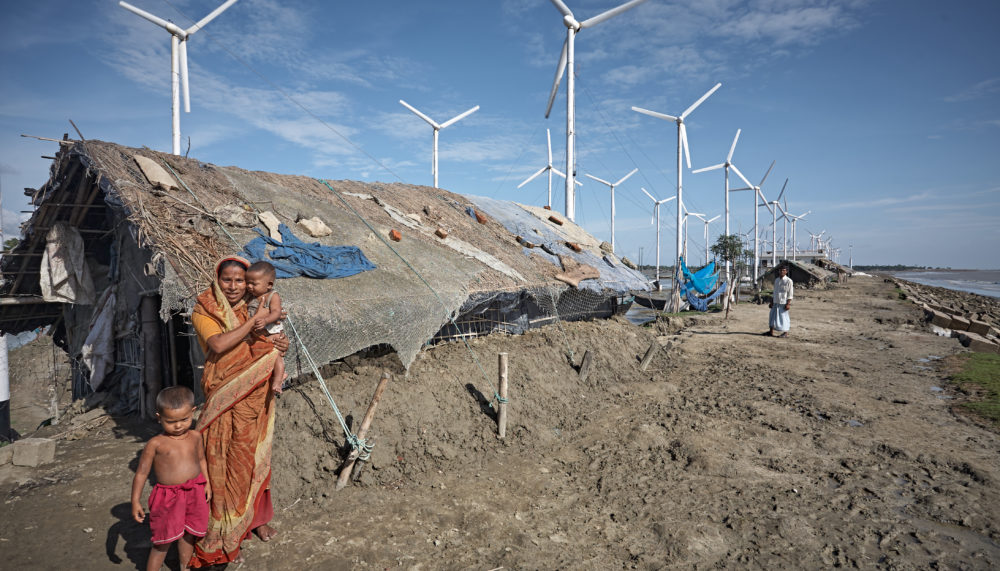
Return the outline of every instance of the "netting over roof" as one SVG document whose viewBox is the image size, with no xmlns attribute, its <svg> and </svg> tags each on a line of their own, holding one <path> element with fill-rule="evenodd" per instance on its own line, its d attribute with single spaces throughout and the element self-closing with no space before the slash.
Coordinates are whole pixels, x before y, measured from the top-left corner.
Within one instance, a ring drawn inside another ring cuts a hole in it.
<svg viewBox="0 0 1000 571">
<path fill-rule="evenodd" d="M 162 312 L 191 310 L 195 296 L 207 287 L 217 259 L 236 252 L 257 235 L 257 212 L 270 211 L 304 240 L 330 245 L 355 245 L 377 268 L 344 278 L 328 280 L 296 278 L 278 280 L 276 286 L 300 336 L 317 363 L 329 362 L 375 345 L 391 345 L 407 367 L 421 347 L 464 307 L 501 294 L 528 296 L 552 312 L 565 311 L 566 303 L 560 301 L 568 290 L 575 292 L 565 300 L 580 298 L 580 292 L 554 279 L 562 269 L 558 257 L 517 243 L 518 235 L 547 246 L 551 251 L 599 269 L 600 278 L 582 281 L 579 289 L 592 292 L 594 302 L 648 286 L 643 277 L 597 247 L 599 242 L 568 220 L 560 226 L 547 220 L 553 212 L 481 197 L 466 197 L 443 190 L 413 185 L 330 181 L 223 167 L 144 149 L 134 149 L 93 140 L 70 148 L 89 167 L 100 172 L 106 200 L 127 211 L 141 244 L 153 251 L 162 277 Z M 177 188 L 155 189 L 135 163 L 134 155 L 143 155 L 164 166 L 177 181 Z M 332 234 L 312 239 L 295 221 L 316 216 L 328 226 Z M 401 232 L 401 241 L 389 241 L 390 229 Z M 578 242 L 584 250 L 575 253 L 565 242 Z M 480 223 L 469 209 L 486 214 Z M 434 234 L 439 229 L 448 233 L 444 239 Z"/>
</svg>

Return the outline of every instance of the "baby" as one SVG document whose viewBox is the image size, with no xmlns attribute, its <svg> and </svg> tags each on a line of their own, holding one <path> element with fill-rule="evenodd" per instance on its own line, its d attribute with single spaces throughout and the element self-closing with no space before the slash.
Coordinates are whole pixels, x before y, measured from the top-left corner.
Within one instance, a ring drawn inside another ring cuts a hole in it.
<svg viewBox="0 0 1000 571">
<path fill-rule="evenodd" d="M 276 273 L 272 264 L 264 261 L 260 261 L 251 265 L 246 272 L 246 289 L 253 299 L 247 304 L 250 317 L 254 320 L 254 329 L 270 338 L 274 335 L 280 334 L 284 329 L 280 322 L 282 311 L 280 295 L 273 289 Z M 286 377 L 284 360 L 279 357 L 275 362 L 273 371 L 271 388 L 276 394 L 280 394 Z"/>
<path fill-rule="evenodd" d="M 209 516 L 209 501 L 213 492 L 206 478 L 207 465 L 201 433 L 191 429 L 194 406 L 194 394 L 188 387 L 174 386 L 161 391 L 156 398 L 157 418 L 163 429 L 163 433 L 153 437 L 143 449 L 132 485 L 131 497 L 132 515 L 137 522 L 144 522 L 145 516 L 140 497 L 152 466 L 157 483 L 151 491 L 148 502 L 153 546 L 147 562 L 147 570 L 159 570 L 171 544 L 180 539 L 178 550 L 181 568 L 187 570 L 197 537 L 206 535 Z"/>
</svg>

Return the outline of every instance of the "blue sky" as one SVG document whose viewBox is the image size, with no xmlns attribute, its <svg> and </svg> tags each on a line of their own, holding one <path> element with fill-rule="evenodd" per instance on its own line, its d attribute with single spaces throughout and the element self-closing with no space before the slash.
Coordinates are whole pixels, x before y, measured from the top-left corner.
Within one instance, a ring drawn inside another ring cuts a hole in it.
<svg viewBox="0 0 1000 571">
<path fill-rule="evenodd" d="M 723 162 L 737 128 L 742 129 L 733 162 L 756 183 L 773 159 L 777 163 L 761 190 L 770 201 L 786 180 L 790 213 L 812 212 L 798 225 L 799 246 L 808 246 L 808 232 L 831 234 L 845 264 L 852 243 L 855 264 L 894 263 L 972 268 L 1000 268 L 1000 187 L 995 166 L 1000 145 L 1000 3 L 990 0 L 945 3 L 930 1 L 788 0 L 674 2 L 653 0 L 577 35 L 577 173 L 584 185 L 577 193 L 577 222 L 601 239 L 610 240 L 610 200 L 607 188 L 583 176 L 587 173 L 614 182 L 636 167 L 641 170 L 616 190 L 618 254 L 651 261 L 655 241 L 650 202 L 639 186 L 662 198 L 676 193 L 676 125 L 630 111 L 631 105 L 677 115 L 719 81 L 724 85 L 686 120 L 694 169 Z M 301 0 L 241 0 L 189 40 L 192 113 L 181 115 L 182 150 L 191 137 L 190 156 L 219 165 L 328 178 L 431 184 L 431 128 L 397 102 L 401 98 L 441 122 L 479 104 L 481 110 L 440 132 L 440 186 L 456 192 L 544 205 L 544 176 L 517 190 L 516 185 L 545 164 L 545 128 L 552 129 L 555 166 L 565 169 L 565 80 L 548 120 L 543 116 L 565 31 L 559 11 L 547 0 L 318 2 Z M 6 34 L 0 37 L 0 160 L 5 234 L 16 233 L 18 212 L 28 208 L 22 189 L 44 183 L 55 144 L 20 137 L 21 133 L 57 138 L 72 130 L 72 118 L 86 137 L 166 151 L 170 149 L 169 34 L 110 1 L 3 1 Z M 723 174 L 684 171 L 684 198 L 689 209 L 712 216 L 723 213 Z M 134 0 L 132 4 L 186 27 L 222 3 L 214 0 Z M 732 194 L 731 227 L 748 231 L 753 223 L 750 192 Z M 618 0 L 566 0 L 580 21 L 618 5 Z M 663 262 L 674 257 L 675 207 L 668 202 L 662 217 Z M 690 258 L 704 259 L 703 224 L 691 224 Z M 563 210 L 563 186 L 554 184 L 554 208 Z M 723 229 L 721 219 L 711 225 L 712 242 Z"/>
</svg>

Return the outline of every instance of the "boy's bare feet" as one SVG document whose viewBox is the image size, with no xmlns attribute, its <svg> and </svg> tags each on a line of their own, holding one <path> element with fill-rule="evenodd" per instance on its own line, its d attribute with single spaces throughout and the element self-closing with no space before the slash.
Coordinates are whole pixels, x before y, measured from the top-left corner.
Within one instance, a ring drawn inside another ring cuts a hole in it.
<svg viewBox="0 0 1000 571">
<path fill-rule="evenodd" d="M 278 531 L 273 528 L 267 524 L 263 524 L 252 531 L 263 542 L 268 542 L 278 534 Z"/>
</svg>

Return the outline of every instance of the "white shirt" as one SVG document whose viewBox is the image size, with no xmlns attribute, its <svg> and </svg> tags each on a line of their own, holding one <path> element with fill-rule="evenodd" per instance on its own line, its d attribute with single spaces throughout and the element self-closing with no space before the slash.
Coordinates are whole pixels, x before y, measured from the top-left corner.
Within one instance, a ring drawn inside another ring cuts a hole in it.
<svg viewBox="0 0 1000 571">
<path fill-rule="evenodd" d="M 773 298 L 775 303 L 779 305 L 785 305 L 793 299 L 793 280 L 786 275 L 775 280 L 774 285 Z"/>
</svg>

